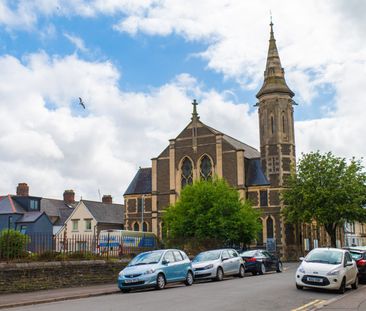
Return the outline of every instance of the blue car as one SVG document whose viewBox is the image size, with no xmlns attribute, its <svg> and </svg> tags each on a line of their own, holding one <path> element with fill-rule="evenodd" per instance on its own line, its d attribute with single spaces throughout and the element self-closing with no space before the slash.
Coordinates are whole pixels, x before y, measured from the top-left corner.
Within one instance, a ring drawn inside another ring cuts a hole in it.
<svg viewBox="0 0 366 311">
<path fill-rule="evenodd" d="M 163 289 L 167 283 L 176 282 L 183 282 L 188 286 L 192 285 L 194 281 L 193 271 L 191 262 L 188 257 L 183 251 L 172 249 L 166 250 L 158 250 L 141 253 L 131 260 L 129 264 L 119 273 L 118 280 L 118 286 L 122 292 L 126 293 L 133 289 L 152 287 L 159 289 Z"/>
</svg>

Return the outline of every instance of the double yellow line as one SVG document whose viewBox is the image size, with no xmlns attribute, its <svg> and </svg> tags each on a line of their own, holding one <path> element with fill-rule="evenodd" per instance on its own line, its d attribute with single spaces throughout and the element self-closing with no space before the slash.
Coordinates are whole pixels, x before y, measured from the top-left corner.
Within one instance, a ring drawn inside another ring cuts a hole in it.
<svg viewBox="0 0 366 311">
<path fill-rule="evenodd" d="M 307 311 L 312 310 L 317 307 L 319 307 L 325 303 L 326 301 L 327 300 L 322 300 L 319 299 L 312 301 L 298 308 L 290 310 L 293 311 Z"/>
</svg>

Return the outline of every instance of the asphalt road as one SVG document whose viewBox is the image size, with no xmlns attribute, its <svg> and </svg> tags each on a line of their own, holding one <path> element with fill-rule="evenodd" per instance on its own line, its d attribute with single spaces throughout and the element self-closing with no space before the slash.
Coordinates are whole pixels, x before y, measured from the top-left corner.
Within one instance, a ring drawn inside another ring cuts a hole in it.
<svg viewBox="0 0 366 311">
<path fill-rule="evenodd" d="M 234 278 L 228 278 L 221 282 L 200 282 L 190 287 L 183 285 L 170 285 L 162 291 L 148 290 L 124 294 L 120 293 L 111 295 L 67 301 L 30 306 L 9 309 L 7 310 L 52 311 L 107 311 L 134 310 L 185 311 L 208 310 L 213 311 L 256 310 L 291 310 L 295 309 L 308 310 L 307 308 L 299 308 L 306 305 L 313 306 L 320 302 L 340 297 L 337 293 L 313 290 L 296 290 L 294 282 L 294 275 L 297 264 L 286 264 L 284 273 L 271 273 L 261 276 L 253 276 L 247 273 L 244 279 Z M 348 289 L 346 294 L 352 291 Z"/>
</svg>

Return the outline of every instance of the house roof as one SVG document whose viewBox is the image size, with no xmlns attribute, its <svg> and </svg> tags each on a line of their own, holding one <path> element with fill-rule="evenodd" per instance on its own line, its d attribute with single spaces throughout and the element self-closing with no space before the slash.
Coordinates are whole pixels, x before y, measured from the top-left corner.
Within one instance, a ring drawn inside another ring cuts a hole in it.
<svg viewBox="0 0 366 311">
<path fill-rule="evenodd" d="M 254 159 L 248 159 L 245 161 L 246 181 L 246 186 L 263 186 L 268 185 L 270 184 L 263 171 L 261 165 L 259 157 Z"/>
<path fill-rule="evenodd" d="M 140 168 L 131 182 L 124 194 L 124 195 L 139 194 L 146 194 L 151 193 L 152 189 L 152 178 L 151 176 L 152 172 L 151 168 Z"/>
<path fill-rule="evenodd" d="M 81 202 L 85 205 L 95 219 L 99 223 L 124 224 L 124 206 L 121 204 L 111 204 L 93 201 L 83 200 Z"/>
<path fill-rule="evenodd" d="M 20 218 L 15 222 L 20 223 L 29 223 L 34 222 L 45 213 L 38 211 L 34 211 L 36 212 L 27 212 L 23 214 L 21 218 Z"/>
<path fill-rule="evenodd" d="M 0 199 L 0 214 L 15 214 L 13 213 L 23 214 L 26 212 L 21 206 L 19 203 L 14 200 L 13 199 L 11 195 L 5 195 L 7 196 L 2 196 Z"/>
<path fill-rule="evenodd" d="M 78 202 L 76 202 L 70 205 L 68 205 L 62 200 L 43 198 L 41 200 L 41 211 L 45 212 L 49 217 L 57 217 L 57 220 L 52 224 L 55 225 L 63 225 L 72 212 L 76 206 Z"/>
</svg>

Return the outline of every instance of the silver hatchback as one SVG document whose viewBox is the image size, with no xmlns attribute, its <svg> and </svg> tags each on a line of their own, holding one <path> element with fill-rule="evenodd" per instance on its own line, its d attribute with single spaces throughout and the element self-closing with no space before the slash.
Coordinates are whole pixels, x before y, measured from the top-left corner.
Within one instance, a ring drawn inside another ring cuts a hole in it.
<svg viewBox="0 0 366 311">
<path fill-rule="evenodd" d="M 221 281 L 224 276 L 233 275 L 240 277 L 244 277 L 245 271 L 244 261 L 234 249 L 220 249 L 216 250 L 212 250 L 199 253 L 192 261 L 192 265 L 194 272 L 195 279 L 211 279 Z"/>
</svg>

